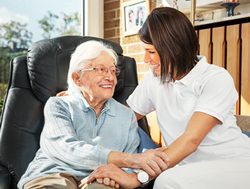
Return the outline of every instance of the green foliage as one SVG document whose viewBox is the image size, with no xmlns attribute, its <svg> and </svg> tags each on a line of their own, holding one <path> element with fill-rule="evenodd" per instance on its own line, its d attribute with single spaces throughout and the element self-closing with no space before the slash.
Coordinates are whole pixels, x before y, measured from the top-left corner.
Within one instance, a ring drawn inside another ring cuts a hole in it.
<svg viewBox="0 0 250 189">
<path fill-rule="evenodd" d="M 26 29 L 27 25 L 28 24 L 23 24 L 19 22 L 13 21 L 11 21 L 7 23 L 0 24 L 0 45 L 3 47 L 8 47 L 15 50 L 16 49 L 18 48 L 27 49 L 31 43 L 33 34 Z"/>
<path fill-rule="evenodd" d="M 26 52 L 26 51 L 15 52 L 11 52 L 11 49 L 9 48 L 4 48 L 0 47 L 0 114 L 1 112 L 2 107 L 3 103 L 3 100 L 5 96 L 7 89 L 7 85 L 9 78 L 9 64 L 10 60 L 14 58 L 14 57 L 21 56 L 27 53 Z"/>
<path fill-rule="evenodd" d="M 30 46 L 32 38 L 32 33 L 30 32 L 26 29 L 27 25 L 28 24 L 23 24 L 19 22 L 14 21 L 10 21 L 10 22 L 2 24 L 0 24 L 0 113 L 1 111 L 4 97 L 6 93 L 7 85 L 9 78 L 9 61 L 15 57 L 25 54 L 26 54 L 26 49 Z"/>
<path fill-rule="evenodd" d="M 15 21 L 11 21 L 7 23 L 0 24 L 0 112 L 1 112 L 3 101 L 6 91 L 8 81 L 9 77 L 9 61 L 15 57 L 20 56 L 26 54 L 26 51 L 31 44 L 33 35 L 31 31 L 26 30 L 27 24 Z M 68 14 L 62 13 L 61 17 L 49 11 L 48 11 L 46 15 L 40 20 L 38 22 L 40 26 L 43 31 L 43 38 L 50 38 L 55 36 L 66 35 L 75 35 L 80 34 L 80 18 L 79 13 L 75 12 L 76 13 Z"/>
<path fill-rule="evenodd" d="M 61 35 L 68 35 L 77 34 L 81 31 L 79 31 L 80 21 L 79 15 L 76 11 L 75 13 L 68 15 L 64 13 L 63 14 L 63 18 L 62 18 L 64 22 L 63 21 L 63 26 L 61 26 L 58 30 Z"/>
<path fill-rule="evenodd" d="M 11 49 L 9 48 L 0 48 L 0 83 L 1 84 L 2 83 L 6 83 L 8 82 L 9 74 L 9 63 L 11 59 Z M 3 95 L 3 90 L 2 92 L 3 88 L 2 88 L 0 84 L 0 86 L 0 99 L 2 99 Z"/>
<path fill-rule="evenodd" d="M 3 105 L 3 101 L 7 88 L 7 84 L 4 84 L 0 83 L 0 115 L 2 110 Z"/>
<path fill-rule="evenodd" d="M 7 83 L 9 78 L 9 64 L 10 60 L 14 58 L 14 57 L 21 56 L 26 54 L 26 51 L 24 50 L 17 52 L 13 52 L 10 48 L 6 47 L 0 47 L 0 83 Z M 2 88 L 0 88 L 0 93 L 2 92 Z M 1 94 L 0 97 L 1 99 Z"/>
<path fill-rule="evenodd" d="M 43 30 L 43 34 L 42 34 L 45 39 L 50 38 L 54 36 L 69 35 L 75 35 L 80 34 L 80 18 L 79 13 L 75 12 L 71 14 L 68 14 L 62 13 L 62 17 L 48 11 L 46 15 L 40 20 L 37 22 L 39 23 L 42 30 Z"/>
<path fill-rule="evenodd" d="M 11 59 L 19 55 L 26 53 L 25 51 L 31 43 L 32 35 L 33 34 L 26 29 L 27 25 L 28 24 L 23 24 L 19 22 L 14 21 L 10 21 L 10 22 L 2 24 L 0 24 L 0 76 L 0 83 L 6 83 L 8 82 L 9 74 L 9 63 Z M 1 87 L 0 90 L 0 100 L 2 97 L 3 90 Z"/>
<path fill-rule="evenodd" d="M 1 115 L 3 104 L 3 99 L 0 99 L 0 115 Z"/>
<path fill-rule="evenodd" d="M 39 23 L 42 30 L 43 30 L 43 34 L 42 34 L 45 39 L 51 38 L 52 33 L 56 30 L 56 28 L 55 23 L 58 18 L 59 18 L 58 15 L 55 14 L 50 12 L 49 10 L 46 15 L 40 20 L 37 22 Z"/>
<path fill-rule="evenodd" d="M 3 101 L 4 98 L 7 90 L 7 84 L 5 83 L 0 83 L 0 101 Z"/>
</svg>

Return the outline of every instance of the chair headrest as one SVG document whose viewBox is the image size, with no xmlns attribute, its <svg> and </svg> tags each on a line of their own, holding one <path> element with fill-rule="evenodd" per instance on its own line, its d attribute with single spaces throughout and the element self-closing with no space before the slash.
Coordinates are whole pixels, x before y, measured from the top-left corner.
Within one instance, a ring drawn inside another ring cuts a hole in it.
<svg viewBox="0 0 250 189">
<path fill-rule="evenodd" d="M 118 55 L 118 67 L 120 63 L 121 64 L 120 60 L 122 55 L 122 49 L 119 44 L 113 42 L 98 38 L 93 37 L 73 36 L 65 36 L 57 38 L 42 40 L 32 44 L 28 51 L 27 57 L 28 73 L 30 78 L 30 82 L 33 92 L 38 99 L 43 102 L 46 102 L 49 97 L 54 95 L 63 90 L 67 89 L 67 76 L 71 54 L 72 54 L 77 46 L 82 43 L 86 41 L 93 40 L 101 41 L 106 44 L 110 46 Z"/>
</svg>

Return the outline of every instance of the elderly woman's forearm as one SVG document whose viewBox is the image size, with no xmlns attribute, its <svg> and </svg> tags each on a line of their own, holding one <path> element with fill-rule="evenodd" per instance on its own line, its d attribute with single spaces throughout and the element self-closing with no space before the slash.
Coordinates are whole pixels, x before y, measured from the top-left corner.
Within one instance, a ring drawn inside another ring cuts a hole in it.
<svg viewBox="0 0 250 189">
<path fill-rule="evenodd" d="M 132 155 L 128 153 L 121 152 L 111 151 L 108 156 L 108 162 L 107 162 L 108 164 L 111 163 L 121 168 L 126 167 L 130 167 L 133 165 L 129 162 L 131 162 Z"/>
</svg>

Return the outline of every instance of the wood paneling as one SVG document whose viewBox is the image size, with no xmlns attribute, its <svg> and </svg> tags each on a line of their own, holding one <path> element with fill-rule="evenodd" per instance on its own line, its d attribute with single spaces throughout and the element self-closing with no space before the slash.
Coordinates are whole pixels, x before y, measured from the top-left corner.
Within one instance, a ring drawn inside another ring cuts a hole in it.
<svg viewBox="0 0 250 189">
<path fill-rule="evenodd" d="M 211 62 L 216 65 L 226 68 L 234 79 L 235 86 L 237 90 L 239 95 L 239 99 L 236 105 L 235 113 L 239 115 L 250 115 L 250 22 L 245 20 L 239 20 L 238 23 L 235 23 L 217 26 L 218 25 L 211 25 L 207 27 L 203 27 L 197 30 L 198 35 L 199 33 L 200 54 L 202 54 L 209 57 L 211 54 Z"/>
<path fill-rule="evenodd" d="M 240 39 L 240 26 L 238 23 L 237 25 L 233 25 L 229 26 L 226 27 L 226 42 L 227 44 L 226 49 L 227 47 L 226 56 L 227 54 L 226 61 L 226 68 L 234 79 L 235 86 L 239 94 L 240 92 L 240 44 L 241 40 Z M 239 114 L 240 110 L 240 101 L 238 101 L 236 105 L 236 114 Z"/>
<path fill-rule="evenodd" d="M 224 26 L 222 27 L 213 28 L 212 31 L 212 62 L 210 63 L 223 67 L 225 67 L 225 42 L 226 44 L 225 37 L 225 27 Z"/>
<path fill-rule="evenodd" d="M 240 96 L 241 100 L 240 113 L 243 115 L 250 115 L 250 23 L 245 23 L 243 24 L 242 25 L 242 57 L 241 76 L 241 94 Z"/>
<path fill-rule="evenodd" d="M 207 59 L 210 64 L 211 62 L 211 40 L 210 42 L 211 36 L 211 29 L 204 29 L 199 31 L 199 39 L 200 49 L 200 53 L 198 54 L 203 55 L 207 58 Z"/>
</svg>

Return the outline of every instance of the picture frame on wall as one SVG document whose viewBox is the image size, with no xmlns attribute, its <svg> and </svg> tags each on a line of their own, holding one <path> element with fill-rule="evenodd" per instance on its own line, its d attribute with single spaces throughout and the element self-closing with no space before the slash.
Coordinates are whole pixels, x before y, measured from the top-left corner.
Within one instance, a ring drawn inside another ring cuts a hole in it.
<svg viewBox="0 0 250 189">
<path fill-rule="evenodd" d="M 122 4 L 123 16 L 122 14 L 123 26 L 123 35 L 125 36 L 137 34 L 139 30 L 145 21 L 149 13 L 149 1 L 147 0 L 133 0 L 125 2 Z"/>
</svg>

